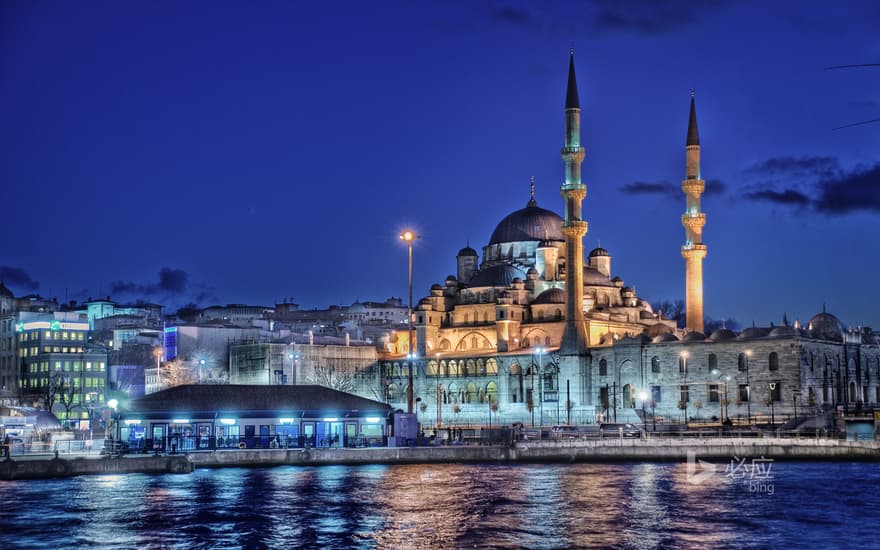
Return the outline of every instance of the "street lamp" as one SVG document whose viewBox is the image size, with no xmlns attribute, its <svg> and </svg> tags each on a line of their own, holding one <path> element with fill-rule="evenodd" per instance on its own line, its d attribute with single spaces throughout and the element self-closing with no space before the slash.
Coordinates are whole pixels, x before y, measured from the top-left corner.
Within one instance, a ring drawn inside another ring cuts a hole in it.
<svg viewBox="0 0 880 550">
<path fill-rule="evenodd" d="M 198 360 L 198 375 L 199 383 L 202 383 L 203 379 L 203 371 L 205 366 L 207 362 L 204 358 L 202 358 Z"/>
<path fill-rule="evenodd" d="M 774 400 L 775 402 L 774 396 L 774 392 L 777 386 L 777 382 L 769 382 L 770 393 L 769 400 L 770 400 L 771 412 L 771 425 L 775 425 L 775 417 Z"/>
<path fill-rule="evenodd" d="M 647 438 L 647 428 L 646 405 L 646 401 L 648 397 L 647 392 L 643 390 L 639 394 L 639 399 L 641 400 L 642 408 L 643 416 L 642 414 L 643 419 L 643 423 Z"/>
<path fill-rule="evenodd" d="M 406 241 L 408 248 L 408 268 L 409 290 L 408 321 L 409 352 L 408 387 L 407 395 L 408 413 L 413 413 L 413 397 L 414 393 L 413 360 L 414 355 L 413 344 L 414 341 L 412 324 L 413 288 L 412 270 L 413 268 L 413 241 L 418 237 L 415 233 L 407 229 L 400 235 L 400 239 Z"/>
<path fill-rule="evenodd" d="M 442 425 L 442 393 L 443 385 L 439 382 L 440 370 L 440 353 L 436 353 L 436 374 L 438 378 L 437 389 L 437 420 L 436 427 L 438 432 Z M 437 436 L 439 439 L 439 432 Z"/>
<path fill-rule="evenodd" d="M 157 347 L 153 349 L 153 353 L 156 358 L 157 382 L 157 391 L 161 390 L 161 378 L 160 363 L 163 353 L 161 347 Z"/>
<path fill-rule="evenodd" d="M 751 417 L 750 406 L 751 404 L 749 370 L 750 372 L 750 358 L 752 354 L 752 350 L 746 350 L 745 353 L 746 359 L 745 363 L 746 371 L 746 386 L 747 408 L 747 421 L 750 426 L 751 424 Z"/>
<path fill-rule="evenodd" d="M 119 430 L 119 423 L 117 407 L 118 407 L 118 400 L 114 399 L 110 399 L 107 404 L 112 410 L 112 419 L 114 423 L 115 440 L 111 449 L 111 454 L 114 455 L 117 453 L 119 437 L 120 437 Z"/>
<path fill-rule="evenodd" d="M 535 352 L 538 356 L 538 362 L 539 386 L 539 418 L 540 426 L 543 426 L 543 372 L 542 357 L 544 349 L 540 346 L 535 349 Z M 533 379 L 534 377 L 534 371 L 533 373 Z M 533 389 L 534 391 L 534 384 Z"/>
<path fill-rule="evenodd" d="M 689 389 L 687 385 L 688 368 L 687 365 L 688 355 L 689 355 L 687 351 L 681 351 L 680 354 L 680 359 L 682 363 L 682 370 L 684 382 L 685 392 L 685 399 L 682 400 L 684 405 L 684 416 L 685 426 L 687 427 L 688 418 L 687 411 L 689 399 Z"/>
</svg>

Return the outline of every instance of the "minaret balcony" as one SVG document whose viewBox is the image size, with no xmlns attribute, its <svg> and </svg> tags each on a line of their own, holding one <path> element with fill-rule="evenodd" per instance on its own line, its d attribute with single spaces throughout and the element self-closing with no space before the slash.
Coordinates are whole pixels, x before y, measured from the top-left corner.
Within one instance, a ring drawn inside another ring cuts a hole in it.
<svg viewBox="0 0 880 550">
<path fill-rule="evenodd" d="M 705 184 L 704 180 L 700 179 L 685 179 L 682 183 L 682 189 L 685 194 L 691 196 L 696 196 L 700 195 L 704 192 L 705 188 Z"/>
<path fill-rule="evenodd" d="M 686 230 L 697 233 L 700 233 L 702 228 L 706 222 L 706 217 L 705 213 L 686 213 L 681 216 L 682 224 Z"/>
</svg>

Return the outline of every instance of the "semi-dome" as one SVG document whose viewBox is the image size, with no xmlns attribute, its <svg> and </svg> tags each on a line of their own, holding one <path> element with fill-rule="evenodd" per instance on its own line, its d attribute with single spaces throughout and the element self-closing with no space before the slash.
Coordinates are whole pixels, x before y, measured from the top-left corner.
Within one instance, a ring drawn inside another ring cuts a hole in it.
<svg viewBox="0 0 880 550">
<path fill-rule="evenodd" d="M 507 287 L 517 278 L 522 278 L 526 276 L 520 269 L 508 264 L 499 264 L 480 271 L 473 275 L 468 282 L 468 286 L 473 287 L 483 287 L 487 286 L 500 287 Z"/>
<path fill-rule="evenodd" d="M 652 343 L 676 342 L 678 339 L 674 334 L 670 333 L 664 333 L 657 336 L 652 339 Z"/>
<path fill-rule="evenodd" d="M 759 338 L 764 337 L 768 335 L 770 331 L 768 328 L 758 327 L 749 327 L 741 332 L 738 337 L 739 340 L 754 338 Z"/>
<path fill-rule="evenodd" d="M 779 326 L 772 329 L 769 334 L 770 337 L 782 337 L 797 336 L 797 331 L 793 327 L 786 325 L 782 325 L 784 326 Z"/>
<path fill-rule="evenodd" d="M 553 212 L 539 207 L 531 201 L 527 207 L 509 214 L 497 225 L 490 238 L 489 245 L 504 243 L 528 241 L 553 241 L 560 242 L 565 240 L 561 228 L 563 222 L 562 218 Z"/>
<path fill-rule="evenodd" d="M 691 342 L 702 341 L 706 340 L 705 334 L 699 331 L 691 331 L 684 336 L 682 340 L 684 342 Z"/>
<path fill-rule="evenodd" d="M 728 329 L 724 328 L 720 328 L 711 333 L 708 339 L 714 342 L 726 341 L 735 339 L 737 334 Z"/>
<path fill-rule="evenodd" d="M 475 249 L 471 248 L 469 245 L 459 251 L 457 255 L 459 257 L 477 257 L 478 255 Z"/>
<path fill-rule="evenodd" d="M 846 329 L 839 319 L 835 316 L 824 311 L 812 317 L 808 322 L 807 327 L 809 335 L 814 338 L 827 340 L 842 341 Z"/>
<path fill-rule="evenodd" d="M 552 288 L 542 292 L 542 293 L 538 295 L 532 303 L 535 304 L 566 304 L 566 292 L 559 288 Z"/>
<path fill-rule="evenodd" d="M 583 283 L 586 285 L 610 285 L 611 283 L 609 277 L 596 269 L 588 266 L 584 266 L 583 271 Z"/>
<path fill-rule="evenodd" d="M 606 257 L 610 256 L 609 252 L 605 249 L 601 247 L 597 247 L 590 252 L 588 256 L 589 258 L 598 257 Z"/>
</svg>

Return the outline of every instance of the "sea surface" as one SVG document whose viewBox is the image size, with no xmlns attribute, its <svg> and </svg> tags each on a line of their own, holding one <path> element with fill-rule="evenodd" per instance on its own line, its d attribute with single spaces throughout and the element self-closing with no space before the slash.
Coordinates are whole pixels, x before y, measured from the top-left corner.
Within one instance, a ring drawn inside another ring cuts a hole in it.
<svg viewBox="0 0 880 550">
<path fill-rule="evenodd" d="M 4 548 L 141 548 L 640 548 L 880 548 L 880 465 L 865 463 L 795 463 L 735 458 L 712 466 L 685 463 L 505 465 L 488 464 L 398 465 L 201 469 L 187 475 L 99 475 L 52 480 L 0 482 L 0 546 Z"/>
</svg>

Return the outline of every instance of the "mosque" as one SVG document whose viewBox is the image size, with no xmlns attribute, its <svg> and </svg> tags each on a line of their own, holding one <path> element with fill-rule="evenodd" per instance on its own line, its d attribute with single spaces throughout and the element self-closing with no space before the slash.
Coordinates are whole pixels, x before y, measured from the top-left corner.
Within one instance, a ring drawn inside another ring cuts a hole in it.
<svg viewBox="0 0 880 550">
<path fill-rule="evenodd" d="M 533 187 L 526 206 L 501 219 L 480 254 L 469 245 L 458 252 L 456 274 L 433 286 L 414 308 L 415 357 L 387 357 L 379 360 L 385 400 L 418 413 L 423 425 L 481 424 L 522 422 L 527 425 L 588 424 L 599 421 L 644 422 L 701 418 L 782 421 L 802 413 L 847 407 L 858 408 L 880 402 L 880 349 L 871 329 L 848 329 L 827 311 L 817 314 L 806 324 L 748 328 L 737 334 L 724 328 L 704 335 L 702 263 L 708 252 L 701 233 L 707 219 L 700 202 L 705 186 L 700 167 L 700 143 L 694 98 L 692 94 L 685 146 L 685 177 L 681 185 L 686 208 L 681 217 L 686 236 L 681 251 L 685 266 L 686 323 L 683 329 L 657 312 L 612 270 L 610 252 L 598 246 L 584 257 L 583 239 L 589 229 L 581 207 L 588 191 L 580 179 L 584 152 L 580 139 L 580 110 L 573 52 L 570 59 L 564 111 L 565 139 L 561 152 L 566 178 L 560 190 L 564 205 L 564 216 L 537 205 Z"/>
</svg>

